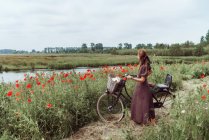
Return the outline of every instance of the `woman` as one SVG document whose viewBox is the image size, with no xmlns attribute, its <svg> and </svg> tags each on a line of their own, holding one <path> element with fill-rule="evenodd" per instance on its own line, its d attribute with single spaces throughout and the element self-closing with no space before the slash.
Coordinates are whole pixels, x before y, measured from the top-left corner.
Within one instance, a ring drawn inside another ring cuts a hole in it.
<svg viewBox="0 0 209 140">
<path fill-rule="evenodd" d="M 149 58 L 144 50 L 138 50 L 138 54 L 137 56 L 140 62 L 139 72 L 138 73 L 137 77 L 127 76 L 128 79 L 131 79 L 137 82 L 134 93 L 132 98 L 131 107 L 131 118 L 135 123 L 140 124 L 148 124 L 149 122 L 154 125 L 155 123 L 155 114 L 153 100 L 152 95 L 150 92 L 149 86 L 148 84 L 147 77 L 150 73 L 151 71 L 150 62 Z"/>
</svg>

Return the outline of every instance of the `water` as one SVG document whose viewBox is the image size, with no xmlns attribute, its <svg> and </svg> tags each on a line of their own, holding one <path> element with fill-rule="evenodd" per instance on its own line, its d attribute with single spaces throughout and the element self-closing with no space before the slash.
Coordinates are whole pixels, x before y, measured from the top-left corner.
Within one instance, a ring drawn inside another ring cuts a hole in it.
<svg viewBox="0 0 209 140">
<path fill-rule="evenodd" d="M 5 83 L 11 82 L 15 82 L 17 80 L 23 80 L 24 78 L 24 74 L 28 74 L 32 76 L 36 74 L 34 73 L 42 73 L 40 72 L 48 73 L 57 72 L 55 73 L 66 72 L 70 72 L 74 71 L 71 69 L 67 70 L 48 70 L 44 69 L 44 70 L 27 71 L 16 71 L 4 72 L 0 73 L 0 82 L 7 82 Z M 93 70 L 97 70 L 101 68 L 82 67 L 77 67 L 79 68 L 74 69 L 75 72 L 77 73 L 81 72 L 79 73 L 85 73 L 88 69 Z"/>
</svg>

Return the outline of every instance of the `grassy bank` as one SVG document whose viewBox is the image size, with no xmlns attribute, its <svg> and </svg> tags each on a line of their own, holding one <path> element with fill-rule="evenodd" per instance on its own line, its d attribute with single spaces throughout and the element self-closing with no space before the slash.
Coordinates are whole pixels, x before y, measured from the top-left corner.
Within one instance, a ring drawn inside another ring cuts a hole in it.
<svg viewBox="0 0 209 140">
<path fill-rule="evenodd" d="M 38 55 L 0 55 L 0 71 L 22 70 L 41 69 L 69 69 L 77 67 L 97 67 L 105 65 L 116 65 L 120 64 L 123 65 L 130 64 L 134 64 L 138 63 L 136 56 L 137 55 L 122 55 L 100 54 L 70 54 L 66 55 L 66 54 L 61 55 L 63 54 L 55 55 L 57 54 L 45 55 L 42 54 Z M 191 56 L 185 57 L 160 56 L 156 56 L 150 55 L 151 60 L 155 63 L 156 62 L 157 63 L 162 62 L 166 64 L 179 63 L 192 63 L 195 61 L 209 60 L 209 55 L 198 57 Z"/>
<path fill-rule="evenodd" d="M 84 74 L 64 73 L 62 72 L 58 74 L 53 73 L 48 75 L 44 73 L 37 73 L 35 77 L 32 77 L 26 74 L 24 81 L 16 81 L 16 84 L 1 84 L 0 105 L 1 109 L 0 114 L 1 114 L 0 125 L 0 134 L 3 139 L 42 139 L 40 138 L 48 139 L 61 139 L 68 136 L 86 124 L 87 124 L 98 119 L 95 108 L 97 99 L 106 89 L 107 75 L 108 73 L 112 72 L 121 76 L 125 72 L 136 74 L 138 70 L 138 65 L 130 65 L 126 67 L 120 67 L 119 69 L 107 67 L 103 67 L 100 71 L 88 71 Z M 177 90 L 183 87 L 181 83 L 182 79 L 200 78 L 202 74 L 207 75 L 209 74 L 209 64 L 202 63 L 187 65 L 181 64 L 166 65 L 162 63 L 160 64 L 153 64 L 153 73 L 149 79 L 152 83 L 163 83 L 166 74 L 169 73 L 173 75 L 173 82 L 172 89 Z M 133 92 L 135 83 L 129 80 L 127 84 L 129 93 Z"/>
</svg>

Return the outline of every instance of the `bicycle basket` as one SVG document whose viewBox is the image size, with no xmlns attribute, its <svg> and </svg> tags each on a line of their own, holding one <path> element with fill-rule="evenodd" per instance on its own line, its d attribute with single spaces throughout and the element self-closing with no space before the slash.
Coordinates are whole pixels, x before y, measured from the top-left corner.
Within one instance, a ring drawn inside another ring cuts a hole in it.
<svg viewBox="0 0 209 140">
<path fill-rule="evenodd" d="M 107 91 L 108 89 L 109 93 L 113 93 L 118 89 L 120 82 L 121 79 L 120 78 L 113 75 L 114 74 L 109 74 L 108 76 L 107 87 Z"/>
</svg>

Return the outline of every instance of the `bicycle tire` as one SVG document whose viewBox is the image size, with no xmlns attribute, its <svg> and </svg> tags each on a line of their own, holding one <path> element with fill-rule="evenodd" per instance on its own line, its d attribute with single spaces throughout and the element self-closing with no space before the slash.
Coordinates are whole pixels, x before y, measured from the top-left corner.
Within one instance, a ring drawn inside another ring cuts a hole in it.
<svg viewBox="0 0 209 140">
<path fill-rule="evenodd" d="M 111 108 L 112 105 L 113 107 L 113 101 L 116 101 L 117 100 L 117 96 L 113 94 L 109 94 L 105 93 L 103 94 L 99 97 L 99 98 L 97 102 L 97 106 L 96 111 L 97 109 L 97 113 L 102 121 L 105 122 L 118 122 L 122 120 L 125 114 L 124 109 L 124 105 L 121 99 L 119 98 L 116 105 L 115 104 L 114 108 Z"/>
</svg>

